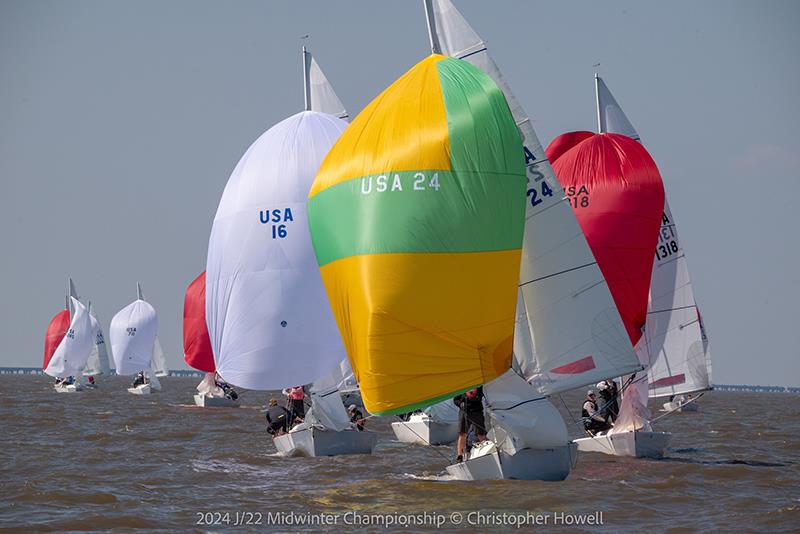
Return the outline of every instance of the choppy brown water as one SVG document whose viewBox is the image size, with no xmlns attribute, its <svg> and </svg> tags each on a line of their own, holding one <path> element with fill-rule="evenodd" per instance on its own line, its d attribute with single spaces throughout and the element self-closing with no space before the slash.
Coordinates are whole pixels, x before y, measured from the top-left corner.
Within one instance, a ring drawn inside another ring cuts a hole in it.
<svg viewBox="0 0 800 534">
<path fill-rule="evenodd" d="M 676 414 L 660 421 L 658 429 L 675 433 L 667 458 L 658 462 L 583 453 L 567 481 L 557 483 L 504 481 L 462 483 L 445 479 L 445 457 L 452 457 L 452 447 L 413 447 L 395 442 L 388 418 L 370 418 L 370 428 L 381 434 L 375 455 L 310 459 L 278 457 L 263 428 L 264 393 L 245 392 L 241 409 L 199 409 L 190 404 L 197 378 L 162 378 L 163 391 L 150 396 L 135 397 L 126 392 L 128 380 L 116 377 L 103 379 L 98 390 L 74 394 L 55 394 L 48 376 L 0 376 L 0 530 L 29 527 L 41 531 L 93 530 L 214 531 L 232 528 L 236 521 L 261 519 L 260 524 L 241 527 L 247 530 L 318 531 L 324 527 L 267 526 L 268 512 L 321 512 L 340 514 L 354 510 L 364 514 L 442 513 L 448 518 L 441 530 L 458 530 L 448 519 L 453 512 L 526 513 L 546 515 L 552 528 L 554 513 L 587 514 L 602 510 L 603 526 L 587 528 L 615 533 L 642 530 L 679 532 L 731 529 L 789 531 L 800 529 L 800 397 L 787 394 L 711 393 L 702 398 L 699 413 Z M 217 525 L 197 524 L 204 511 L 231 515 L 210 517 Z M 563 398 L 573 412 L 579 411 L 579 394 Z M 377 532 L 386 530 L 375 525 L 361 528 Z M 340 516 L 337 530 L 348 529 Z"/>
</svg>

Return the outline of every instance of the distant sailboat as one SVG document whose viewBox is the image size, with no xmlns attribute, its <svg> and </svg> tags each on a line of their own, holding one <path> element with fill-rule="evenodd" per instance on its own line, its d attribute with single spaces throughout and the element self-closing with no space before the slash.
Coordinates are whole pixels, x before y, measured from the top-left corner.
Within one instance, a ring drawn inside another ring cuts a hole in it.
<svg viewBox="0 0 800 534">
<path fill-rule="evenodd" d="M 314 255 L 308 230 L 306 200 L 312 180 L 328 150 L 347 126 L 347 122 L 325 111 L 347 116 L 332 90 L 324 91 L 325 98 L 316 99 L 315 89 L 327 85 L 313 59 L 303 48 L 305 110 L 273 126 L 254 142 L 236 166 L 226 186 L 215 217 L 209 242 L 206 282 L 206 319 L 217 372 L 231 384 L 255 390 L 268 390 L 312 383 L 312 413 L 330 413 L 324 407 L 314 408 L 320 397 L 328 398 L 325 377 L 337 372 L 346 353 L 330 309 Z M 311 456 L 353 453 L 371 453 L 377 439 L 374 433 L 357 431 L 348 423 L 344 428 L 337 408 L 333 418 L 320 417 L 274 437 L 275 446 L 286 455 L 302 454 Z M 334 106 L 330 109 L 314 110 L 315 103 Z M 341 403 L 337 388 L 334 401 Z"/>
<path fill-rule="evenodd" d="M 694 296 L 685 256 L 679 239 L 676 224 L 665 195 L 661 227 L 655 253 L 645 331 L 636 348 L 642 359 L 650 362 L 647 379 L 650 398 L 676 397 L 663 405 L 663 411 L 697 411 L 697 402 L 685 403 L 689 400 L 687 396 L 711 389 L 711 361 L 708 340 Z M 639 135 L 615 99 L 603 79 L 595 74 L 595 84 L 599 131 L 618 133 L 640 141 Z"/>
<path fill-rule="evenodd" d="M 205 316 L 205 288 L 206 274 L 204 270 L 187 288 L 184 303 L 183 328 L 184 360 L 193 368 L 207 373 L 196 389 L 198 393 L 193 396 L 196 405 L 200 407 L 237 407 L 241 404 L 238 399 L 238 394 L 227 392 L 218 383 L 217 376 Z"/>
<path fill-rule="evenodd" d="M 527 182 L 525 223 L 517 303 L 514 342 L 515 370 L 484 387 L 492 428 L 489 443 L 474 450 L 467 461 L 447 468 L 460 479 L 511 478 L 558 480 L 567 476 L 576 458 L 575 445 L 570 443 L 565 423 L 547 396 L 595 382 L 608 376 L 637 370 L 641 367 L 627 337 L 607 284 L 572 210 L 564 201 L 565 193 L 554 175 L 526 112 L 517 101 L 481 39 L 449 0 L 430 0 L 425 2 L 431 48 L 471 63 L 487 73 L 502 90 L 522 138 Z"/>
<path fill-rule="evenodd" d="M 117 374 L 127 376 L 140 373 L 140 377 L 132 387 L 128 388 L 129 393 L 140 395 L 147 394 L 162 389 L 154 370 L 154 356 L 158 322 L 156 313 L 152 305 L 145 301 L 139 283 L 137 283 L 137 300 L 124 308 L 113 317 L 109 330 L 109 334 Z"/>
<path fill-rule="evenodd" d="M 81 385 L 74 381 L 74 377 L 78 377 L 85 366 L 93 345 L 94 338 L 91 323 L 87 309 L 76 299 L 68 296 L 67 308 L 55 316 L 49 325 L 45 340 L 45 353 L 44 372 L 49 375 L 62 380 L 54 386 L 57 392 L 74 392 L 81 390 Z M 74 311 L 70 319 L 70 308 Z M 63 327 L 69 319 L 66 329 Z"/>
<path fill-rule="evenodd" d="M 653 261 L 652 253 L 658 238 L 664 199 L 663 185 L 655 162 L 642 145 L 626 136 L 612 133 L 571 132 L 558 137 L 548 146 L 547 154 L 572 206 L 608 284 L 626 328 L 632 347 L 639 343 L 645 323 Z M 661 457 L 670 437 L 668 433 L 652 432 L 648 420 L 646 380 L 640 381 L 636 375 L 624 380 L 622 404 L 613 428 L 606 433 L 576 440 L 579 450 L 639 456 Z M 649 366 L 649 360 L 636 353 L 643 367 Z"/>
</svg>

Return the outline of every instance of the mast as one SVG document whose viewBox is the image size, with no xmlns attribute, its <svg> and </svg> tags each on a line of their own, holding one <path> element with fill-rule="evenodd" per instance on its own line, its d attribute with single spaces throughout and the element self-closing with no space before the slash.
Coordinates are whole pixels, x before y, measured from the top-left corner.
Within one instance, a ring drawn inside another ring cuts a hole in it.
<svg viewBox="0 0 800 534">
<path fill-rule="evenodd" d="M 302 50 L 303 73 L 304 93 L 304 111 L 310 111 L 311 107 L 310 108 L 311 92 L 309 75 L 310 67 L 310 57 L 304 44 Z"/>
<path fill-rule="evenodd" d="M 600 103 L 599 86 L 599 81 L 600 79 L 596 71 L 594 75 L 595 83 L 596 109 L 597 119 L 597 123 L 598 133 L 604 133 L 604 129 L 602 124 L 601 115 Z"/>
<path fill-rule="evenodd" d="M 436 24 L 433 8 L 432 0 L 424 0 L 424 4 L 429 38 L 432 53 L 437 54 L 442 54 L 442 50 L 436 30 L 435 24 Z"/>
<path fill-rule="evenodd" d="M 140 300 L 144 300 L 143 294 L 141 288 L 140 284 L 137 280 L 137 298 Z"/>
</svg>

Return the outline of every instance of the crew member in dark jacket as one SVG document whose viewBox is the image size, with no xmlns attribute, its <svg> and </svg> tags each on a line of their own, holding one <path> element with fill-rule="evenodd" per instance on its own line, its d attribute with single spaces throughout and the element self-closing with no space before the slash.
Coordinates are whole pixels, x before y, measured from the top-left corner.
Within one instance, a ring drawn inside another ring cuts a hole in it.
<svg viewBox="0 0 800 534">
<path fill-rule="evenodd" d="M 456 462 L 462 462 L 464 457 L 467 435 L 472 427 L 479 443 L 486 440 L 486 429 L 483 404 L 484 393 L 481 386 L 457 396 L 453 400 L 454 404 L 459 407 L 459 431 L 457 443 L 457 455 Z"/>
<path fill-rule="evenodd" d="M 279 406 L 277 400 L 273 398 L 269 402 L 269 406 L 266 413 L 267 428 L 267 432 L 273 435 L 273 437 L 283 434 L 288 431 L 291 419 L 291 413 L 285 406 Z"/>
</svg>

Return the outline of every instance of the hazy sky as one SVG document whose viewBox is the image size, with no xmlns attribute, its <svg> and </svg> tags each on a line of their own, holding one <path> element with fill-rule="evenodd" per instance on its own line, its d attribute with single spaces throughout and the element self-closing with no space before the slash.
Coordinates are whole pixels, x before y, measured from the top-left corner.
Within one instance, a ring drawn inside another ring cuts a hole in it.
<svg viewBox="0 0 800 534">
<path fill-rule="evenodd" d="M 106 330 L 113 314 L 134 299 L 137 279 L 159 315 L 159 333 L 171 368 L 184 368 L 181 339 L 182 302 L 186 285 L 204 269 L 208 236 L 221 191 L 240 156 L 264 130 L 303 107 L 300 35 L 311 34 L 307 43 L 352 116 L 429 51 L 422 1 L 389 2 L 269 1 L 0 1 L 0 281 L 4 301 L 0 331 L 0 365 L 40 366 L 44 332 L 51 317 L 63 306 L 67 275 L 74 277 L 80 294 L 91 299 Z M 800 245 L 793 211 L 800 201 L 800 4 L 794 1 L 458 2 L 457 6 L 485 40 L 545 145 L 563 131 L 595 128 L 593 64 L 601 63 L 599 70 L 660 167 L 712 345 L 713 379 L 718 383 L 800 384 L 800 267 Z"/>
</svg>

